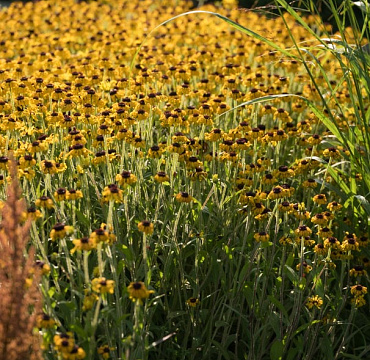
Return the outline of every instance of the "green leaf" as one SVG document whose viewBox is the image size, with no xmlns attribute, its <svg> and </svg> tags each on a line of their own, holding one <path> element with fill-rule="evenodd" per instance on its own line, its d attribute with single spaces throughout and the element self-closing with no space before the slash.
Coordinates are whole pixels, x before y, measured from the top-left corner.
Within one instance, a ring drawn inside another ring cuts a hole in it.
<svg viewBox="0 0 370 360">
<path fill-rule="evenodd" d="M 293 337 L 294 337 L 300 333 L 301 332 L 305 330 L 309 327 L 317 323 L 319 323 L 322 321 L 320 320 L 314 320 L 312 321 L 302 325 L 293 333 Z"/>
<path fill-rule="evenodd" d="M 71 331 L 72 330 L 80 336 L 78 337 L 85 338 L 87 337 L 87 335 L 84 329 L 80 326 L 76 324 L 74 324 L 70 326 Z"/>
<path fill-rule="evenodd" d="M 77 216 L 78 221 L 86 227 L 88 228 L 90 224 L 90 220 L 85 216 L 83 212 L 82 212 L 76 208 L 75 207 L 75 212 Z"/>
<path fill-rule="evenodd" d="M 216 347 L 222 356 L 223 359 L 230 360 L 230 355 L 227 351 L 223 345 L 214 340 L 212 340 L 212 344 Z"/>
<path fill-rule="evenodd" d="M 268 299 L 280 310 L 286 319 L 290 318 L 286 310 L 279 300 L 277 300 L 274 296 L 270 295 L 268 295 Z"/>
<path fill-rule="evenodd" d="M 366 198 L 364 196 L 360 195 L 354 195 L 354 196 L 360 203 L 365 209 L 368 215 L 370 216 L 370 204 L 368 200 L 366 200 Z"/>
<path fill-rule="evenodd" d="M 320 278 L 317 276 L 316 275 L 313 282 L 314 284 L 314 289 L 317 295 L 318 295 L 322 298 L 324 298 L 325 297 L 324 288 L 321 278 Z"/>
<path fill-rule="evenodd" d="M 230 324 L 225 321 L 220 320 L 215 322 L 215 326 L 216 328 L 220 327 L 224 327 L 229 325 Z"/>
<path fill-rule="evenodd" d="M 246 284 L 243 290 L 244 295 L 247 302 L 250 308 L 254 307 L 253 306 L 253 284 L 250 285 Z"/>
<path fill-rule="evenodd" d="M 133 258 L 131 250 L 125 245 L 124 246 L 123 244 L 121 249 L 126 259 L 126 260 L 131 261 L 132 261 Z"/>
<path fill-rule="evenodd" d="M 284 272 L 292 283 L 295 285 L 297 285 L 299 281 L 299 277 L 297 273 L 289 266 L 285 264 L 284 268 Z"/>
<path fill-rule="evenodd" d="M 283 341 L 275 341 L 272 345 L 270 351 L 270 359 L 273 360 L 281 360 L 283 355 L 284 349 L 284 344 L 281 342 Z"/>
<path fill-rule="evenodd" d="M 48 294 L 49 298 L 52 298 L 55 293 L 56 290 L 55 287 L 50 287 L 48 291 Z"/>
</svg>

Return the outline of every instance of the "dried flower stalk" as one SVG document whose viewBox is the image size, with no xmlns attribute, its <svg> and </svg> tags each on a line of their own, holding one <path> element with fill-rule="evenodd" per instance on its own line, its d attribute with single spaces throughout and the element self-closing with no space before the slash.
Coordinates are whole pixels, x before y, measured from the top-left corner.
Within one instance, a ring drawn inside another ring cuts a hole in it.
<svg viewBox="0 0 370 360">
<path fill-rule="evenodd" d="M 0 360 L 23 360 L 28 359 L 32 360 L 41 359 L 38 339 L 33 334 L 36 317 L 42 308 L 41 294 L 38 288 L 39 275 L 34 266 L 34 249 L 30 248 L 27 252 L 30 223 L 21 224 L 21 215 L 25 208 L 24 203 L 21 199 L 21 191 L 17 179 L 14 161 L 11 168 L 12 181 L 7 190 L 7 200 L 2 211 L 2 218 L 0 234 L 0 347 Z"/>
</svg>

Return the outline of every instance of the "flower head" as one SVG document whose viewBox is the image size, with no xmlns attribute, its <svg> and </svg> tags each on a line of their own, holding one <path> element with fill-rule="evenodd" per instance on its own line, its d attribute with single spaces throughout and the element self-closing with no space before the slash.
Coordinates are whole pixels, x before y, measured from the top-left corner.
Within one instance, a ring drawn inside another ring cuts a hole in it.
<svg viewBox="0 0 370 360">
<path fill-rule="evenodd" d="M 91 282 L 93 292 L 94 290 L 96 293 L 103 294 L 108 293 L 112 294 L 114 293 L 114 289 L 115 283 L 113 280 L 106 280 L 105 276 L 100 278 L 94 278 Z"/>
<path fill-rule="evenodd" d="M 191 297 L 186 301 L 186 304 L 191 307 L 197 307 L 195 306 L 199 305 L 200 301 L 199 298 Z"/>
<path fill-rule="evenodd" d="M 129 286 L 127 288 L 129 294 L 129 298 L 134 302 L 138 300 L 140 301 L 138 302 L 142 302 L 142 300 L 147 298 L 152 294 L 155 292 L 152 290 L 148 290 L 143 282 L 131 282 Z"/>
<path fill-rule="evenodd" d="M 318 309 L 320 309 L 323 304 L 323 301 L 321 297 L 317 295 L 315 295 L 313 296 L 308 298 L 306 302 L 306 305 L 310 310 L 316 307 Z"/>
<path fill-rule="evenodd" d="M 65 225 L 64 223 L 58 223 L 54 225 L 50 233 L 50 237 L 52 241 L 54 241 L 58 239 L 61 239 L 73 233 L 73 229 L 74 230 L 72 226 Z"/>
<path fill-rule="evenodd" d="M 179 192 L 175 197 L 178 202 L 183 203 L 189 203 L 193 201 L 193 199 L 191 195 L 190 195 L 186 192 Z"/>
<path fill-rule="evenodd" d="M 152 234 L 154 230 L 154 224 L 147 220 L 142 220 L 138 225 L 138 230 L 148 235 Z"/>
</svg>

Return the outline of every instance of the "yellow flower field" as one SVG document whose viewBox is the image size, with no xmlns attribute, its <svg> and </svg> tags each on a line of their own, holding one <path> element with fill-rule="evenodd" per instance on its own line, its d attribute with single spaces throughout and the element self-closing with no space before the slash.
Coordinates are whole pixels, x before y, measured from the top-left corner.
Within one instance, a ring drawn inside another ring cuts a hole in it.
<svg viewBox="0 0 370 360">
<path fill-rule="evenodd" d="M 337 34 L 317 16 L 300 14 L 287 5 L 291 12 L 268 18 L 264 13 L 238 10 L 236 1 L 225 1 L 192 10 L 203 10 L 168 20 L 193 8 L 189 0 L 101 0 L 95 1 L 47 0 L 31 3 L 16 2 L 0 11 L 0 192 L 4 207 L 7 186 L 16 180 L 10 175 L 13 160 L 27 206 L 19 221 L 30 222 L 30 241 L 35 249 L 35 269 L 41 269 L 39 287 L 44 301 L 37 311 L 34 332 L 40 339 L 44 359 L 72 360 L 83 359 L 321 359 L 366 358 L 370 341 L 367 318 L 369 314 L 368 269 L 370 265 L 369 240 L 369 64 L 344 44 L 366 44 L 351 27 L 344 27 Z M 26 283 L 32 286 L 32 273 Z"/>
</svg>

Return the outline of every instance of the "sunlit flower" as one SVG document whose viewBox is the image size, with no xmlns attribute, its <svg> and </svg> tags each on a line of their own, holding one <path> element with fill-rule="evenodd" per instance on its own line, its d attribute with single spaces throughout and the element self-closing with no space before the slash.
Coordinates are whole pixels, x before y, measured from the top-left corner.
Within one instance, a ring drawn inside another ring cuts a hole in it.
<svg viewBox="0 0 370 360">
<path fill-rule="evenodd" d="M 102 202 L 107 202 L 111 201 L 118 202 L 122 202 L 123 200 L 123 192 L 121 189 L 120 190 L 116 184 L 110 184 L 103 189 L 102 194 Z"/>
<path fill-rule="evenodd" d="M 154 177 L 155 181 L 159 183 L 168 182 L 169 182 L 169 176 L 164 172 L 161 171 L 157 173 Z"/>
<path fill-rule="evenodd" d="M 33 220 L 31 221 L 35 221 L 38 219 L 43 217 L 42 213 L 34 207 L 31 207 L 27 209 L 27 211 L 22 214 L 23 221 L 25 221 L 28 219 Z"/>
<path fill-rule="evenodd" d="M 323 301 L 321 297 L 317 295 L 315 295 L 313 296 L 308 298 L 306 302 L 306 305 L 310 310 L 314 308 L 320 309 L 323 304 Z"/>
<path fill-rule="evenodd" d="M 36 199 L 35 204 L 36 206 L 44 208 L 51 209 L 54 207 L 54 204 L 51 198 L 46 196 L 42 196 L 38 199 Z"/>
<path fill-rule="evenodd" d="M 139 302 L 142 302 L 142 300 L 147 298 L 152 294 L 155 292 L 152 290 L 148 290 L 143 282 L 131 282 L 129 286 L 128 285 L 127 290 L 129 294 L 129 298 L 133 301 L 139 300 Z"/>
<path fill-rule="evenodd" d="M 143 232 L 148 235 L 152 234 L 154 230 L 154 225 L 150 221 L 146 220 L 139 222 L 138 227 L 139 231 Z"/>
<path fill-rule="evenodd" d="M 335 201 L 331 202 L 327 205 L 327 208 L 331 211 L 336 211 L 341 209 L 342 207 L 342 205 Z"/>
<path fill-rule="evenodd" d="M 108 293 L 113 294 L 114 292 L 115 282 L 112 280 L 106 280 L 106 278 L 105 277 L 101 277 L 99 278 L 94 278 L 91 282 L 92 290 L 97 293 L 101 294 L 105 294 Z"/>
<path fill-rule="evenodd" d="M 44 275 L 49 275 L 51 270 L 51 269 L 49 264 L 45 262 L 40 260 L 36 260 L 35 264 L 35 268 L 36 267 L 41 270 L 41 274 Z"/>
<path fill-rule="evenodd" d="M 268 234 L 265 232 L 259 232 L 254 235 L 254 237 L 257 242 L 268 242 L 269 240 L 269 234 Z"/>
<path fill-rule="evenodd" d="M 124 171 L 120 174 L 117 174 L 116 176 L 116 180 L 118 183 L 120 185 L 124 187 L 124 186 L 136 184 L 137 180 L 136 176 L 129 171 Z"/>
<path fill-rule="evenodd" d="M 69 333 L 63 333 L 55 335 L 53 339 L 54 345 L 56 349 L 62 353 L 66 353 L 71 351 L 74 348 L 75 342 L 74 338 L 72 333 L 68 332 Z"/>
<path fill-rule="evenodd" d="M 64 223 L 58 223 L 54 225 L 49 235 L 52 241 L 54 241 L 58 239 L 61 239 L 73 233 L 73 229 L 74 230 L 72 226 L 65 225 Z"/>
<path fill-rule="evenodd" d="M 363 286 L 359 284 L 352 286 L 350 291 L 352 292 L 350 293 L 356 296 L 362 296 L 366 294 L 367 294 L 367 287 Z"/>
<path fill-rule="evenodd" d="M 75 251 L 89 251 L 95 248 L 96 246 L 95 240 L 89 237 L 83 237 L 80 239 L 76 239 L 72 240 L 74 247 L 71 251 L 72 255 Z"/>
<path fill-rule="evenodd" d="M 42 329 L 49 329 L 54 327 L 55 323 L 54 319 L 52 319 L 52 317 L 45 313 L 41 313 L 43 314 L 37 316 L 36 323 L 38 328 Z"/>
<path fill-rule="evenodd" d="M 314 196 L 313 199 L 314 202 L 320 205 L 323 205 L 327 203 L 327 199 L 325 195 L 326 194 L 318 194 Z"/>
<path fill-rule="evenodd" d="M 85 290 L 85 295 L 83 299 L 83 304 L 82 309 L 83 311 L 87 311 L 91 310 L 96 302 L 99 298 L 98 297 L 95 293 L 91 293 L 87 290 Z"/>
<path fill-rule="evenodd" d="M 81 190 L 70 189 L 67 191 L 66 198 L 68 200 L 75 200 L 83 198 L 83 195 Z"/>
<path fill-rule="evenodd" d="M 67 198 L 67 190 L 64 188 L 58 188 L 54 193 L 54 197 L 56 201 L 65 201 Z"/>
<path fill-rule="evenodd" d="M 189 203 L 193 201 L 193 199 L 191 195 L 190 195 L 186 192 L 179 192 L 175 197 L 178 202 L 183 203 Z"/>
<path fill-rule="evenodd" d="M 312 231 L 310 228 L 305 225 L 300 225 L 295 231 L 296 236 L 300 237 L 304 237 L 309 236 L 311 235 Z"/>
</svg>

